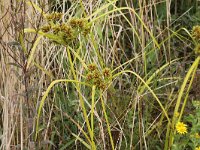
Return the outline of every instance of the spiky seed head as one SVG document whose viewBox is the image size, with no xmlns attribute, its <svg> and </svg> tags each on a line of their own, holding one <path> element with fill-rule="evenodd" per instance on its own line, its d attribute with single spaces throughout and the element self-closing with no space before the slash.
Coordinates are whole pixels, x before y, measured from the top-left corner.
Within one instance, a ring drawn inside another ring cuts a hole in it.
<svg viewBox="0 0 200 150">
<path fill-rule="evenodd" d="M 97 68 L 96 64 L 92 63 L 88 65 L 88 70 L 92 72 L 93 71 L 97 69 Z"/>
<path fill-rule="evenodd" d="M 95 79 L 101 78 L 101 75 L 99 71 L 98 70 L 94 70 L 92 74 L 93 74 L 93 78 L 97 78 Z"/>
<path fill-rule="evenodd" d="M 58 34 L 59 30 L 60 32 L 61 30 L 59 25 L 56 25 L 52 27 L 53 32 L 54 34 Z"/>
<path fill-rule="evenodd" d="M 41 29 L 44 33 L 45 31 L 45 33 L 50 31 L 51 27 L 50 25 L 44 25 L 46 26 L 42 26 Z"/>
<path fill-rule="evenodd" d="M 104 77 L 107 78 L 109 78 L 111 75 L 111 70 L 108 68 L 104 68 L 102 72 Z"/>
<path fill-rule="evenodd" d="M 198 43 L 200 40 L 200 26 L 194 26 L 192 30 L 192 36 Z"/>
<path fill-rule="evenodd" d="M 101 82 L 99 86 L 100 89 L 105 90 L 106 88 L 106 83 L 105 82 Z"/>
<path fill-rule="evenodd" d="M 93 74 L 92 73 L 88 73 L 86 77 L 87 82 L 88 81 L 91 81 L 93 78 Z"/>
</svg>

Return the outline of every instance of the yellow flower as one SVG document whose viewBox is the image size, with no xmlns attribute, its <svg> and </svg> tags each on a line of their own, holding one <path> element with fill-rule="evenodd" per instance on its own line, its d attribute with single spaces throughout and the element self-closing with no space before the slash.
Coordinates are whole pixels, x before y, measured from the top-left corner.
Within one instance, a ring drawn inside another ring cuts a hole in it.
<svg viewBox="0 0 200 150">
<path fill-rule="evenodd" d="M 179 134 L 183 134 L 187 133 L 187 125 L 181 122 L 178 122 L 176 125 L 176 129 Z"/>
<path fill-rule="evenodd" d="M 180 113 L 178 112 L 176 112 L 175 115 L 175 117 L 179 117 Z"/>
<path fill-rule="evenodd" d="M 199 139 L 200 137 L 199 133 L 195 133 L 195 138 Z"/>
<path fill-rule="evenodd" d="M 200 146 L 198 147 L 196 147 L 195 150 L 200 150 Z"/>
</svg>

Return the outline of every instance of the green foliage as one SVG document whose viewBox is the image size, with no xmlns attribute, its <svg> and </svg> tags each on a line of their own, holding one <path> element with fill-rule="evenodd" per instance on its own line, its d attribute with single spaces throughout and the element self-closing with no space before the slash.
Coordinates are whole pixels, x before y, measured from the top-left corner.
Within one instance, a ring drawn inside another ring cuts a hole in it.
<svg viewBox="0 0 200 150">
<path fill-rule="evenodd" d="M 173 150 L 190 149 L 194 149 L 200 146 L 200 105 L 199 101 L 193 101 L 193 105 L 194 111 L 192 113 L 188 115 L 183 117 L 184 122 L 185 122 L 189 125 L 188 128 L 188 133 L 185 135 L 181 135 L 177 133 L 176 133 L 173 146 L 172 147 Z"/>
<path fill-rule="evenodd" d="M 16 149 L 19 144 L 21 149 L 30 149 L 30 143 L 34 144 L 36 149 L 81 149 L 101 150 L 130 149 L 169 150 L 194 149 L 200 147 L 200 107 L 198 95 L 200 90 L 195 85 L 199 78 L 200 46 L 200 32 L 198 3 L 194 0 L 185 1 L 175 0 L 170 4 L 166 1 L 136 1 L 100 0 L 88 2 L 83 0 L 77 1 L 56 1 L 49 2 L 45 7 L 41 2 L 35 3 L 29 2 L 21 4 L 33 9 L 34 17 L 27 24 L 20 28 L 18 42 L 1 43 L 4 51 L 0 51 L 0 76 L 1 98 L 3 117 L 0 128 L 2 136 L 2 147 L 7 150 L 10 144 Z M 24 13 L 24 18 L 30 18 L 32 12 Z M 9 33 L 9 37 L 11 33 L 10 27 L 4 31 Z M 37 90 L 30 92 L 36 84 Z M 177 123 L 181 124 L 178 131 Z M 192 8 L 189 2 L 194 3 Z M 48 6 L 52 3 L 56 6 Z M 11 79 L 13 83 L 9 83 Z M 10 112 L 12 110 L 17 113 Z"/>
</svg>

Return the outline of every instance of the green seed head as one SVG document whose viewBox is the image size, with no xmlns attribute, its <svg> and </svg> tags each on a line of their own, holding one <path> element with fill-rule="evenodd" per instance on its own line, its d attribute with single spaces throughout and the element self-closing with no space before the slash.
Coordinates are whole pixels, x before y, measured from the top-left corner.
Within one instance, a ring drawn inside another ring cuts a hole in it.
<svg viewBox="0 0 200 150">
<path fill-rule="evenodd" d="M 97 79 L 101 78 L 101 75 L 99 71 L 98 70 L 94 70 L 92 74 L 93 74 L 93 78 Z"/>
<path fill-rule="evenodd" d="M 105 82 L 101 82 L 99 86 L 100 89 L 105 90 L 106 88 L 106 83 Z"/>
<path fill-rule="evenodd" d="M 41 30 L 46 33 L 47 32 L 49 32 L 51 28 L 51 26 L 50 25 L 46 25 L 42 27 L 41 26 Z"/>
<path fill-rule="evenodd" d="M 63 14 L 62 13 L 54 12 L 55 13 L 51 13 L 46 15 L 46 19 L 49 21 L 58 21 L 62 18 Z"/>
<path fill-rule="evenodd" d="M 74 32 L 72 28 L 70 28 L 72 27 L 66 24 L 61 24 L 60 27 L 61 31 L 66 34 L 66 35 L 68 38 L 72 38 L 74 34 L 73 35 Z"/>
<path fill-rule="evenodd" d="M 94 85 L 100 88 L 101 83 L 103 82 L 100 78 L 96 78 L 95 80 L 94 78 Z"/>
<path fill-rule="evenodd" d="M 70 26 L 73 28 L 78 28 L 83 29 L 85 26 L 86 20 L 83 18 L 78 19 L 80 18 L 72 18 L 69 22 Z"/>
<path fill-rule="evenodd" d="M 85 36 L 89 34 L 91 29 L 91 26 L 89 24 L 85 26 L 83 30 L 83 35 Z"/>
<path fill-rule="evenodd" d="M 104 77 L 107 78 L 111 77 L 111 70 L 108 68 L 104 68 L 102 72 Z"/>
<path fill-rule="evenodd" d="M 194 26 L 192 30 L 192 35 L 194 39 L 198 42 L 200 41 L 200 26 Z"/>
<path fill-rule="evenodd" d="M 87 82 L 88 81 L 91 81 L 93 78 L 93 74 L 92 73 L 88 73 L 86 77 Z"/>
<path fill-rule="evenodd" d="M 59 31 L 61 31 L 61 29 L 59 25 L 56 25 L 52 27 L 53 32 L 54 34 L 58 34 Z"/>
<path fill-rule="evenodd" d="M 93 71 L 97 69 L 97 68 L 96 64 L 93 63 L 88 65 L 88 70 L 92 72 Z"/>
</svg>

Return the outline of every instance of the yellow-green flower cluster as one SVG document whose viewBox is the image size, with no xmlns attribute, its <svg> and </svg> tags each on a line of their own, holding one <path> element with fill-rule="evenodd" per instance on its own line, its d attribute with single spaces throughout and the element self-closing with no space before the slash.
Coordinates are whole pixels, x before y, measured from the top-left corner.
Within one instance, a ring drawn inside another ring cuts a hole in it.
<svg viewBox="0 0 200 150">
<path fill-rule="evenodd" d="M 178 122 L 176 125 L 176 129 L 179 134 L 186 134 L 187 132 L 187 125 L 182 122 Z"/>
<path fill-rule="evenodd" d="M 55 13 L 48 14 L 46 15 L 46 19 L 49 21 L 58 21 L 62 18 L 63 14 L 62 13 L 54 12 Z"/>
<path fill-rule="evenodd" d="M 105 68 L 101 71 L 99 71 L 96 65 L 97 64 L 91 63 L 93 64 L 90 64 L 86 67 L 88 67 L 88 72 L 86 76 L 86 81 L 90 83 L 103 90 L 105 90 L 105 89 L 107 85 L 108 81 L 110 81 L 112 76 L 111 70 L 109 68 Z"/>
<path fill-rule="evenodd" d="M 52 13 L 45 16 L 45 17 L 48 23 L 48 24 L 43 26 L 40 28 L 43 32 L 48 33 L 52 33 L 62 39 L 67 44 L 68 44 L 78 38 L 79 35 L 82 35 L 87 36 L 85 35 L 89 34 L 90 28 L 90 24 L 89 24 L 87 19 L 83 18 L 72 18 L 70 19 L 66 22 L 61 22 L 61 19 L 63 15 L 62 13 Z"/>
<path fill-rule="evenodd" d="M 82 31 L 82 33 L 85 37 L 89 32 L 91 27 L 88 23 L 86 19 L 82 18 L 78 19 L 76 18 L 72 18 L 69 22 L 70 26 L 78 31 Z"/>
<path fill-rule="evenodd" d="M 195 138 L 200 139 L 200 134 L 199 133 L 195 133 Z"/>
<path fill-rule="evenodd" d="M 198 42 L 200 42 L 200 26 L 194 26 L 192 30 L 192 37 Z"/>
<path fill-rule="evenodd" d="M 194 50 L 195 52 L 195 54 L 200 55 L 200 26 L 194 26 L 192 30 L 192 36 L 197 43 Z"/>
<path fill-rule="evenodd" d="M 194 133 L 196 134 L 192 134 L 191 137 L 193 138 L 200 139 L 200 134 L 198 133 Z"/>
<path fill-rule="evenodd" d="M 179 112 L 176 112 L 175 115 L 176 118 L 178 118 L 180 114 Z"/>
<path fill-rule="evenodd" d="M 74 28 L 84 28 L 84 24 L 85 26 L 84 21 L 86 21 L 82 18 L 80 19 L 74 18 L 72 18 L 69 22 L 70 25 Z"/>
<path fill-rule="evenodd" d="M 42 26 L 41 29 L 44 33 L 45 31 L 45 33 L 50 31 L 51 29 L 51 25 L 44 25 L 46 26 Z"/>
</svg>

